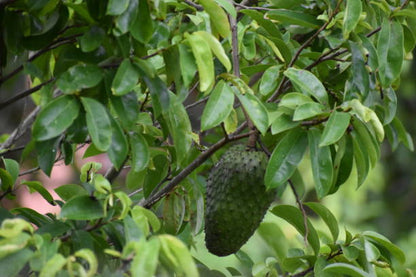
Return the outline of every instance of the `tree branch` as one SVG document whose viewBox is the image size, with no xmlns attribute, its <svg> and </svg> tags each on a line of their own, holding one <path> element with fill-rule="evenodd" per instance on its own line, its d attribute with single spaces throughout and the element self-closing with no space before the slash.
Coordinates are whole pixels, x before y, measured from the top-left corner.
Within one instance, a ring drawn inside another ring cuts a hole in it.
<svg viewBox="0 0 416 277">
<path fill-rule="evenodd" d="M 302 202 L 300 198 L 292 181 L 289 178 L 288 182 L 295 197 L 297 203 L 302 213 L 303 217 L 305 231 L 304 238 L 304 242 L 306 246 L 308 245 L 308 241 L 307 239 L 309 234 L 308 221 L 307 215 Z"/>
<path fill-rule="evenodd" d="M 246 126 L 246 122 L 243 122 L 237 129 L 234 133 L 226 138 L 222 139 L 213 145 L 199 156 L 190 164 L 185 168 L 177 175 L 164 187 L 160 190 L 151 195 L 146 199 L 144 199 L 138 204 L 144 207 L 149 208 L 169 193 L 183 180 L 191 173 L 202 164 L 211 156 L 218 150 L 229 142 L 238 140 L 250 136 L 251 132 L 239 134 Z"/>
<path fill-rule="evenodd" d="M 0 110 L 17 101 L 30 95 L 35 92 L 39 90 L 44 86 L 50 83 L 56 79 L 54 78 L 52 78 L 47 81 L 36 86 L 20 93 L 16 95 L 1 103 L 0 104 Z"/>
</svg>

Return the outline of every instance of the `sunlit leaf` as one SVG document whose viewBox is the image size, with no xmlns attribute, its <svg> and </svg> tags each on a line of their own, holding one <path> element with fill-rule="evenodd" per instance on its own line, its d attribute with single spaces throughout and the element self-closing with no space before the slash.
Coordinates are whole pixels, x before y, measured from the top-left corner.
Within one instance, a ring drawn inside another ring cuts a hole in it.
<svg viewBox="0 0 416 277">
<path fill-rule="evenodd" d="M 104 211 L 99 201 L 87 195 L 83 195 L 72 198 L 64 205 L 61 210 L 60 217 L 75 220 L 91 220 L 100 218 L 104 216 Z"/>
<path fill-rule="evenodd" d="M 338 141 L 344 134 L 349 125 L 351 117 L 352 116 L 348 113 L 336 111 L 332 112 L 326 124 L 322 135 L 320 141 L 319 146 L 331 145 L 332 144 Z"/>
<path fill-rule="evenodd" d="M 327 207 L 320 203 L 316 202 L 309 202 L 307 203 L 303 203 L 306 205 L 310 208 L 317 214 L 321 217 L 324 222 L 325 222 L 329 229 L 333 238 L 333 242 L 336 242 L 338 238 L 339 232 L 338 222 L 337 221 L 335 217 L 332 213 Z"/>
<path fill-rule="evenodd" d="M 120 65 L 113 80 L 111 89 L 114 95 L 120 96 L 130 92 L 136 85 L 138 81 L 139 75 L 139 73 L 130 61 L 129 59 L 125 59 Z"/>
<path fill-rule="evenodd" d="M 362 9 L 362 5 L 361 0 L 348 0 L 346 3 L 346 8 L 343 21 L 343 34 L 344 38 L 348 38 L 350 33 L 354 30 L 358 23 L 361 15 Z"/>
<path fill-rule="evenodd" d="M 96 65 L 88 64 L 80 64 L 74 66 L 70 68 L 59 77 L 56 83 L 57 87 L 62 90 L 66 94 L 73 94 L 83 89 L 89 88 L 98 85 L 101 81 L 103 77 L 102 73 L 102 69 Z"/>
</svg>

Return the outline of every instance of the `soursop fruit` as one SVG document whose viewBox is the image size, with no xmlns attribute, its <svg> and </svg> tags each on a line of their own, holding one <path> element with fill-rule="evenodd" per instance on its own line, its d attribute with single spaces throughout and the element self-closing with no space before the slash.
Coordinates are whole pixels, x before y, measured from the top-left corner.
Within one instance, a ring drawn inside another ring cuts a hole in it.
<svg viewBox="0 0 416 277">
<path fill-rule="evenodd" d="M 205 240 L 206 246 L 210 252 L 218 256 L 225 256 L 237 252 L 241 247 L 252 235 L 258 227 L 275 196 L 275 190 L 266 191 L 264 183 L 264 176 L 267 164 L 267 157 L 264 152 L 246 150 L 245 146 L 241 145 L 237 145 L 230 148 L 221 158 L 211 171 L 207 182 L 205 224 L 205 231 L 206 235 Z"/>
</svg>

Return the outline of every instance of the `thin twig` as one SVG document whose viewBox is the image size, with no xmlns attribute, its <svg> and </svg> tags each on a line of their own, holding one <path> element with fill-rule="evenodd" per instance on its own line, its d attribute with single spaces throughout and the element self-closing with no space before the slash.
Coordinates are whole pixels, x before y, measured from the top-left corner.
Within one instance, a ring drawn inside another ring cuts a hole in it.
<svg viewBox="0 0 416 277">
<path fill-rule="evenodd" d="M 49 79 L 49 80 L 34 87 L 24 91 L 16 95 L 1 103 L 0 104 L 0 110 L 17 101 L 30 95 L 39 90 L 44 86 L 50 83 L 56 79 L 54 78 Z"/>
<path fill-rule="evenodd" d="M 202 6 L 195 3 L 189 0 L 183 0 L 185 3 L 199 11 L 202 11 L 203 9 L 203 7 Z"/>
<path fill-rule="evenodd" d="M 302 202 L 298 195 L 293 183 L 289 178 L 288 182 L 291 188 L 296 199 L 296 201 L 302 213 L 303 217 L 305 232 L 304 237 L 304 241 L 305 245 L 308 245 L 308 240 L 307 240 L 309 235 L 308 220 L 307 215 Z"/>
<path fill-rule="evenodd" d="M 164 187 L 160 190 L 151 195 L 146 199 L 144 199 L 138 204 L 144 207 L 149 208 L 169 193 L 183 180 L 191 173 L 202 164 L 211 156 L 218 150 L 229 142 L 241 139 L 249 136 L 250 132 L 242 134 L 238 134 L 246 128 L 246 122 L 243 122 L 237 129 L 234 133 L 226 138 L 222 139 L 213 145 L 199 156 L 190 164 L 185 168 L 177 175 Z"/>
</svg>

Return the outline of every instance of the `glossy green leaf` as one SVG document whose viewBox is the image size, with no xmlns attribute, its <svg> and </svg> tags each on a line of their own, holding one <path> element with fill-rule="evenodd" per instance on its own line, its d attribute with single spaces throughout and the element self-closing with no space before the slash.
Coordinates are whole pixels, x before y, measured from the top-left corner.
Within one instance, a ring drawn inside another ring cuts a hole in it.
<svg viewBox="0 0 416 277">
<path fill-rule="evenodd" d="M 213 84 L 215 79 L 214 70 L 214 66 L 213 59 L 211 51 L 210 46 L 202 36 L 195 34 L 185 34 L 185 38 L 186 37 L 192 49 L 193 54 L 195 58 L 198 69 L 200 82 L 199 87 L 202 92 L 208 90 Z"/>
<path fill-rule="evenodd" d="M 352 121 L 353 131 L 351 132 L 355 133 L 356 132 L 359 139 L 364 147 L 365 151 L 363 152 L 367 153 L 367 155 L 371 164 L 372 167 L 374 167 L 378 161 L 380 157 L 380 146 L 377 141 L 373 134 L 370 132 L 364 123 L 357 119 L 356 119 Z"/>
<path fill-rule="evenodd" d="M 92 140 L 97 149 L 101 151 L 106 151 L 110 147 L 112 139 L 112 128 L 110 119 L 108 115 L 107 110 L 103 104 L 94 99 L 85 97 L 81 97 L 81 101 L 86 112 L 86 118 L 88 130 Z"/>
<path fill-rule="evenodd" d="M 101 218 L 104 216 L 104 211 L 102 206 L 98 200 L 90 196 L 86 195 L 82 195 L 75 197 L 71 198 L 68 202 L 65 203 L 61 210 L 60 217 L 65 218 L 72 220 L 91 220 Z"/>
<path fill-rule="evenodd" d="M 379 72 L 380 80 L 383 86 L 386 87 L 390 85 L 399 77 L 402 67 L 403 63 L 404 51 L 404 38 L 403 29 L 399 22 L 395 21 L 396 20 L 390 21 L 385 19 L 381 26 L 381 30 L 379 34 L 377 46 L 377 50 L 379 58 Z"/>
<path fill-rule="evenodd" d="M 134 23 L 136 19 L 138 11 L 138 0 L 129 0 L 129 4 L 126 10 L 120 15 L 116 18 L 115 24 L 118 30 L 122 34 L 126 33 L 132 26 Z"/>
<path fill-rule="evenodd" d="M 290 131 L 282 138 L 273 151 L 268 164 L 265 175 L 265 184 L 268 189 L 279 188 L 285 184 L 295 171 L 305 152 L 307 147 L 307 136 L 299 127 Z"/>
<path fill-rule="evenodd" d="M 302 236 L 306 236 L 306 230 L 305 225 L 304 216 L 301 211 L 297 208 L 293 206 L 289 205 L 279 205 L 270 210 L 273 214 L 283 219 L 292 225 Z M 315 229 L 308 218 L 307 220 L 307 227 L 308 231 L 307 235 L 307 239 L 315 253 L 315 254 L 319 254 L 320 244 L 318 235 Z"/>
<path fill-rule="evenodd" d="M 132 169 L 133 171 L 138 172 L 144 170 L 147 166 L 149 162 L 150 157 L 149 152 L 149 148 L 147 142 L 144 137 L 140 134 L 136 133 L 130 135 L 130 140 L 131 156 L 132 162 L 131 160 Z"/>
<path fill-rule="evenodd" d="M 171 194 L 164 198 L 163 206 L 163 210 L 162 214 L 164 219 L 164 228 L 165 232 L 169 234 L 176 235 L 179 231 L 181 227 L 184 222 L 184 220 L 186 209 L 185 197 L 180 194 Z"/>
<path fill-rule="evenodd" d="M 92 26 L 80 39 L 80 43 L 81 49 L 84 52 L 90 52 L 95 50 L 101 45 L 103 40 L 105 37 L 105 31 L 101 28 L 96 26 Z"/>
<path fill-rule="evenodd" d="M 412 138 L 403 125 L 403 124 L 396 116 L 391 123 L 391 127 L 395 128 L 394 129 L 394 131 L 397 136 L 397 140 L 403 143 L 403 145 L 409 149 L 411 151 L 415 150 L 414 149 L 413 139 Z"/>
<path fill-rule="evenodd" d="M 52 196 L 47 189 L 45 189 L 43 185 L 38 181 L 23 181 L 22 180 L 21 185 L 24 185 L 28 187 L 30 193 L 37 192 L 50 204 L 55 205 L 54 200 Z"/>
<path fill-rule="evenodd" d="M 297 126 L 299 126 L 300 123 L 299 122 L 295 122 L 293 121 L 291 116 L 284 114 L 282 114 L 276 118 L 273 122 L 271 126 L 271 133 L 274 135 L 293 128 Z"/>
<path fill-rule="evenodd" d="M 278 80 L 280 76 L 280 69 L 283 67 L 280 65 L 276 65 L 270 67 L 266 70 L 261 78 L 259 87 L 259 91 L 261 94 L 266 96 L 271 94 L 271 93 L 275 91 L 278 85 Z"/>
<path fill-rule="evenodd" d="M 43 141 L 51 139 L 59 135 L 64 132 L 67 128 L 71 126 L 73 122 L 77 117 L 79 112 L 80 106 L 78 101 L 74 97 L 67 95 L 56 98 L 47 104 L 41 111 L 38 115 L 36 121 L 34 122 L 32 135 L 35 139 L 39 141 Z"/>
<path fill-rule="evenodd" d="M 154 276 L 157 268 L 159 255 L 160 245 L 160 241 L 156 238 L 152 237 L 149 241 L 142 240 L 139 245 L 136 254 L 132 260 L 130 269 L 132 273 L 132 276 Z"/>
<path fill-rule="evenodd" d="M 60 272 L 67 262 L 67 260 L 62 254 L 56 253 L 46 262 L 39 274 L 39 277 L 45 277 L 54 276 L 59 272 Z"/>
<path fill-rule="evenodd" d="M 320 141 L 319 146 L 325 146 L 330 145 L 338 141 L 344 134 L 348 127 L 350 123 L 351 115 L 348 113 L 335 111 L 331 113 L 331 114 L 326 124 L 322 135 Z"/>
<path fill-rule="evenodd" d="M 73 94 L 83 89 L 94 87 L 100 83 L 103 77 L 102 73 L 102 69 L 96 65 L 88 64 L 80 64 L 71 67 L 59 77 L 56 83 L 57 87 L 61 90 L 66 94 Z"/>
<path fill-rule="evenodd" d="M 221 44 L 212 34 L 205 31 L 198 31 L 193 33 L 193 35 L 197 35 L 202 37 L 208 44 L 209 45 L 212 52 L 224 66 L 228 72 L 229 71 L 230 71 L 232 67 L 229 59 L 222 45 Z"/>
<path fill-rule="evenodd" d="M 131 92 L 119 97 L 111 97 L 111 102 L 112 106 L 116 112 L 120 120 L 121 125 L 125 128 L 129 130 L 133 128 L 138 118 L 139 113 L 138 100 L 135 92 Z"/>
<path fill-rule="evenodd" d="M 192 142 L 192 129 L 190 119 L 186 110 L 182 103 L 176 98 L 172 97 L 171 100 L 171 107 L 169 111 L 169 119 L 171 135 L 173 136 L 174 144 L 178 163 L 181 164 L 185 162 L 190 150 Z"/>
<path fill-rule="evenodd" d="M 250 31 L 246 31 L 242 39 L 241 49 L 241 53 L 244 58 L 248 60 L 253 60 L 256 56 L 257 51 L 256 47 L 256 43 L 255 38 L 256 40 L 256 35 L 255 33 Z"/>
<path fill-rule="evenodd" d="M 343 23 L 342 28 L 344 38 L 348 38 L 350 33 L 354 30 L 358 23 L 362 12 L 362 5 L 361 0 L 348 0 L 346 3 L 346 9 L 344 15 Z"/>
<path fill-rule="evenodd" d="M 230 86 L 222 80 L 217 83 L 214 89 L 211 93 L 208 100 L 201 117 L 201 132 L 212 128 L 218 125 L 226 119 L 232 111 L 234 102 L 234 95 L 232 90 Z"/>
<path fill-rule="evenodd" d="M 123 13 L 127 8 L 129 4 L 129 0 L 109 0 L 107 5 L 107 9 L 106 14 L 109 15 L 119 15 Z"/>
<path fill-rule="evenodd" d="M 267 132 L 269 125 L 268 113 L 267 110 L 261 101 L 253 94 L 249 92 L 243 94 L 235 89 L 234 92 L 237 96 L 243 107 L 252 121 L 255 126 L 260 132 L 261 134 L 265 134 Z"/>
<path fill-rule="evenodd" d="M 139 0 L 138 9 L 137 15 L 135 20 L 129 29 L 132 36 L 138 41 L 144 44 L 148 42 L 151 38 L 154 32 L 154 22 L 151 16 L 148 1 Z"/>
<path fill-rule="evenodd" d="M 230 34 L 231 33 L 230 26 L 227 15 L 223 9 L 213 0 L 199 0 L 199 3 L 203 6 L 205 13 L 206 11 L 209 15 L 212 23 L 215 28 L 222 37 L 227 38 Z"/>
<path fill-rule="evenodd" d="M 406 261 L 406 257 L 404 253 L 399 247 L 394 244 L 388 239 L 382 235 L 376 232 L 370 231 L 366 231 L 362 233 L 365 237 L 370 239 L 370 241 L 375 242 L 376 245 L 380 245 L 386 248 L 400 263 L 404 264 Z"/>
<path fill-rule="evenodd" d="M 2 159 L 6 170 L 9 174 L 11 178 L 12 183 L 14 184 L 16 181 L 18 177 L 19 173 L 19 167 L 20 167 L 18 162 L 12 159 L 6 159 L 3 157 Z"/>
<path fill-rule="evenodd" d="M 313 177 L 318 198 L 322 198 L 327 195 L 330 191 L 332 185 L 333 173 L 333 165 L 330 147 L 328 146 L 324 146 L 320 147 L 319 142 L 321 138 L 321 133 L 319 129 L 313 128 L 308 131 L 308 140 Z"/>
<path fill-rule="evenodd" d="M 335 217 L 329 209 L 322 204 L 317 202 L 309 202 L 303 204 L 307 206 L 311 209 L 322 218 L 322 219 L 328 227 L 331 233 L 333 240 L 334 244 L 337 240 L 339 235 L 339 230 L 338 223 Z"/>
<path fill-rule="evenodd" d="M 351 133 L 353 142 L 354 158 L 357 171 L 357 187 L 361 186 L 364 181 L 365 181 L 369 171 L 370 165 L 369 166 L 369 161 L 365 147 L 365 146 L 359 136 L 354 132 Z"/>
<path fill-rule="evenodd" d="M 314 97 L 322 104 L 326 106 L 328 105 L 328 96 L 325 88 L 319 79 L 312 73 L 308 71 L 301 69 L 296 69 L 292 67 L 287 69 L 284 73 L 290 80 L 295 87 L 296 88 L 303 93 Z"/>
<path fill-rule="evenodd" d="M 345 263 L 334 263 L 329 265 L 324 268 L 324 272 L 330 273 L 333 274 L 340 274 L 349 276 L 354 277 L 369 277 L 370 275 L 361 269 L 353 265 Z"/>
<path fill-rule="evenodd" d="M 299 106 L 304 104 L 313 102 L 313 100 L 308 96 L 304 94 L 296 92 L 291 92 L 286 94 L 281 98 L 281 99 L 279 103 L 279 107 L 287 107 L 292 109 L 296 109 Z"/>
<path fill-rule="evenodd" d="M 50 176 L 52 169 L 53 165 L 54 166 L 57 153 L 57 150 L 60 139 L 58 136 L 57 138 L 53 138 L 48 140 L 42 141 L 38 141 L 36 142 L 36 146 L 37 158 L 39 166 L 46 175 Z"/>
<path fill-rule="evenodd" d="M 128 149 L 128 144 L 126 136 L 121 127 L 118 121 L 111 116 L 110 117 L 112 132 L 112 137 L 111 144 L 107 152 L 110 160 L 116 169 L 119 170 L 122 166 L 127 157 L 129 148 Z"/>
<path fill-rule="evenodd" d="M 133 90 L 137 83 L 139 77 L 139 73 L 129 59 L 125 59 L 120 65 L 117 71 L 112 83 L 111 90 L 113 94 L 119 96 L 124 95 L 128 93 Z"/>
<path fill-rule="evenodd" d="M 272 10 L 267 12 L 266 16 L 270 19 L 277 20 L 283 23 L 294 25 L 297 25 L 305 27 L 314 29 L 318 29 L 322 24 L 319 20 L 316 19 L 316 17 L 309 14 L 304 13 L 292 10 L 282 9 L 274 9 Z"/>
<path fill-rule="evenodd" d="M 18 208 L 10 209 L 13 214 L 23 218 L 27 221 L 39 227 L 43 226 L 43 225 L 51 223 L 53 221 L 48 217 L 44 215 L 43 215 L 32 209 L 23 207 Z"/>
<path fill-rule="evenodd" d="M 58 187 L 55 189 L 54 190 L 62 200 L 67 201 L 72 198 L 79 195 L 87 195 L 88 193 L 83 187 L 77 184 L 67 184 Z"/>
<path fill-rule="evenodd" d="M 180 65 L 180 69 L 183 81 L 185 86 L 189 86 L 194 78 L 197 71 L 197 65 L 194 56 L 193 56 L 191 48 L 184 44 L 180 44 L 178 47 L 179 51 Z"/>
<path fill-rule="evenodd" d="M 369 91 L 370 81 L 370 77 L 369 73 L 366 68 L 366 63 L 358 45 L 358 44 L 351 42 L 349 44 L 352 56 L 351 68 L 352 72 L 353 78 L 352 82 L 354 87 L 358 89 L 359 93 L 365 97 L 368 95 Z"/>
<path fill-rule="evenodd" d="M 275 24 L 271 21 L 264 18 L 264 15 L 260 12 L 255 10 L 247 9 L 241 9 L 240 12 L 247 15 L 257 22 L 260 26 L 261 26 L 272 36 L 282 40 L 283 38 L 281 33 L 279 29 L 276 24 Z"/>
<path fill-rule="evenodd" d="M 164 234 L 158 236 L 161 246 L 161 255 L 163 260 L 174 270 L 176 274 L 184 276 L 199 276 L 197 268 L 193 259 L 189 251 L 183 242 L 177 238 L 173 236 Z"/>
<path fill-rule="evenodd" d="M 112 188 L 110 183 L 103 175 L 99 174 L 95 174 L 93 179 L 93 183 L 94 187 L 96 193 L 105 194 L 105 195 L 109 194 L 112 190 Z"/>
<path fill-rule="evenodd" d="M 296 121 L 304 120 L 310 118 L 320 115 L 325 114 L 326 112 L 326 108 L 322 104 L 315 102 L 309 102 L 311 103 L 306 103 L 299 106 L 295 109 L 293 116 L 293 120 Z"/>
<path fill-rule="evenodd" d="M 339 186 L 340 186 L 347 181 L 351 173 L 354 161 L 354 157 L 353 144 L 352 139 L 350 135 L 346 135 L 345 137 L 344 135 L 345 144 L 343 147 L 344 151 L 341 151 L 344 153 L 340 153 L 340 148 L 337 152 L 337 155 L 342 155 L 341 157 L 335 158 L 334 165 L 335 167 L 338 166 L 335 171 L 336 173 L 336 179 L 334 179 L 334 187 L 335 191 L 337 190 Z M 337 160 L 340 159 L 340 161 Z"/>
</svg>

